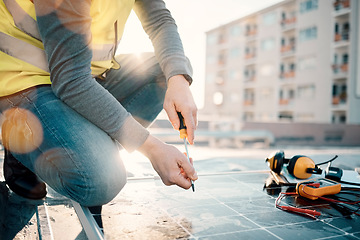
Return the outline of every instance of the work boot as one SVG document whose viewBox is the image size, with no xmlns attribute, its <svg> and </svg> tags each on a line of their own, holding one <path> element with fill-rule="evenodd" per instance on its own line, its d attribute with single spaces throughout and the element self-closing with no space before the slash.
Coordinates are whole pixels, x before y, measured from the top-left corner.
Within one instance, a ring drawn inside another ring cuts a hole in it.
<svg viewBox="0 0 360 240">
<path fill-rule="evenodd" d="M 9 188 L 18 195 L 25 198 L 38 200 L 43 198 L 47 195 L 46 187 L 45 183 L 40 180 L 36 175 L 17 160 L 15 158 L 6 148 L 5 151 L 4 164 L 3 168 L 5 181 Z"/>
</svg>

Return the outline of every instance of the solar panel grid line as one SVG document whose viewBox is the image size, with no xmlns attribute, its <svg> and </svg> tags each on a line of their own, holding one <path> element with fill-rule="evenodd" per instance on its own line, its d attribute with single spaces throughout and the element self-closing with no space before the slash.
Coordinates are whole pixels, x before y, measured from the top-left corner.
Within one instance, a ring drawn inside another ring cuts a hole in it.
<svg viewBox="0 0 360 240">
<path fill-rule="evenodd" d="M 352 234 L 350 233 L 349 233 L 340 228 L 337 227 L 322 220 L 319 221 L 321 221 L 333 228 L 338 229 L 338 230 L 343 232 L 345 234 L 343 235 L 348 234 Z"/>
<path fill-rule="evenodd" d="M 240 233 L 246 231 L 250 231 L 261 230 L 265 231 L 271 235 L 278 239 L 282 239 L 275 234 L 267 230 L 267 229 L 248 218 L 243 214 L 237 211 L 229 206 L 224 202 L 220 200 L 214 195 L 213 195 L 210 193 L 208 193 L 209 195 L 210 196 L 220 204 L 221 204 L 233 211 L 234 211 L 234 215 L 236 212 L 236 215 L 243 217 L 254 224 L 254 225 L 258 226 L 258 228 L 249 230 L 236 231 L 223 233 L 224 234 Z M 207 235 L 197 236 L 200 237 L 209 237 L 214 236 L 221 235 L 223 234 L 216 234 L 212 235 Z M 230 177 L 229 178 L 238 183 L 244 185 L 244 183 L 234 178 Z M 255 187 L 253 190 L 257 191 L 257 189 Z M 263 193 L 262 191 L 258 191 L 259 193 Z"/>
<path fill-rule="evenodd" d="M 191 232 L 184 226 L 183 226 L 179 220 L 175 218 L 171 215 L 167 212 L 169 211 L 167 211 L 162 208 L 160 210 L 164 213 L 171 219 L 179 225 L 177 226 L 180 226 L 188 235 L 189 233 L 189 238 L 191 239 L 195 238 Z"/>
<path fill-rule="evenodd" d="M 254 221 L 253 221 L 250 219 L 246 217 L 247 216 L 237 211 L 229 206 L 225 204 L 225 206 L 229 207 L 229 208 L 235 212 L 239 213 L 238 214 L 246 219 L 259 227 L 259 229 L 265 230 L 267 232 L 275 237 L 279 238 L 277 239 L 283 239 L 279 237 L 275 234 L 269 231 L 264 227 Z"/>
</svg>

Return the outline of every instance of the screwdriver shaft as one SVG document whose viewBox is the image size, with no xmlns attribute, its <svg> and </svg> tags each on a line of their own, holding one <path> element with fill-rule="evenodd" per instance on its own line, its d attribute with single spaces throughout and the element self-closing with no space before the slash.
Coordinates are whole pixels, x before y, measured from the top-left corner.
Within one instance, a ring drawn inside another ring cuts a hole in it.
<svg viewBox="0 0 360 240">
<path fill-rule="evenodd" d="M 190 160 L 188 150 L 186 138 L 187 138 L 187 128 L 184 121 L 182 114 L 179 112 L 177 112 L 180 121 L 180 125 L 179 129 L 180 133 L 180 138 L 184 140 L 184 144 L 186 152 L 186 155 L 189 163 L 191 163 Z M 194 193 L 195 190 L 193 180 L 190 179 L 191 183 L 191 186 Z"/>
<path fill-rule="evenodd" d="M 186 138 L 184 138 L 184 142 L 187 158 L 190 163 L 190 160 L 188 150 Z M 195 190 L 193 180 L 191 180 L 191 186 L 194 193 Z"/>
</svg>

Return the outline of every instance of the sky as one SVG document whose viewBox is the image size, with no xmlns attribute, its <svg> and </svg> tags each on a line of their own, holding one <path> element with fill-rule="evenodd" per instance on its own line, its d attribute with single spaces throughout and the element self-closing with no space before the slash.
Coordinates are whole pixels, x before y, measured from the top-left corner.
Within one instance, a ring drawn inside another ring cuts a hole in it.
<svg viewBox="0 0 360 240">
<path fill-rule="evenodd" d="M 199 109 L 203 107 L 205 74 L 206 42 L 206 32 L 220 26 L 280 2 L 283 0 L 223 0 L 219 1 L 209 0 L 165 0 L 166 5 L 170 11 L 176 22 L 184 47 L 185 53 L 190 60 L 192 64 L 194 72 L 193 77 L 193 83 L 191 87 L 195 101 Z M 126 25 L 124 34 L 119 47 L 119 53 L 136 53 L 153 51 L 151 43 L 147 36 L 143 31 L 140 23 L 135 14 L 132 12 Z"/>
</svg>

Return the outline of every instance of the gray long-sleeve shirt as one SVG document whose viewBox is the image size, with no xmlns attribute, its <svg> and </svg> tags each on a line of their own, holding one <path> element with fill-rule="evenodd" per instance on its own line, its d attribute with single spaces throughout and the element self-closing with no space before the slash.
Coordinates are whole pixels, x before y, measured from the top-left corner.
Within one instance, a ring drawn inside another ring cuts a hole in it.
<svg viewBox="0 0 360 240">
<path fill-rule="evenodd" d="M 143 144 L 149 134 L 147 130 L 140 125 L 112 95 L 95 81 L 91 74 L 91 67 L 92 52 L 89 47 L 91 36 L 90 28 L 91 24 L 90 9 L 91 1 L 63 0 L 60 6 L 53 0 L 48 1 L 34 0 L 37 16 L 37 20 L 39 29 L 48 59 L 53 91 L 59 98 L 76 111 L 107 133 L 129 151 L 133 151 Z M 136 0 L 134 7 L 136 13 L 153 44 L 156 56 L 167 79 L 178 74 L 193 75 L 189 60 L 185 57 L 181 40 L 179 36 L 175 22 L 162 0 Z"/>
</svg>

